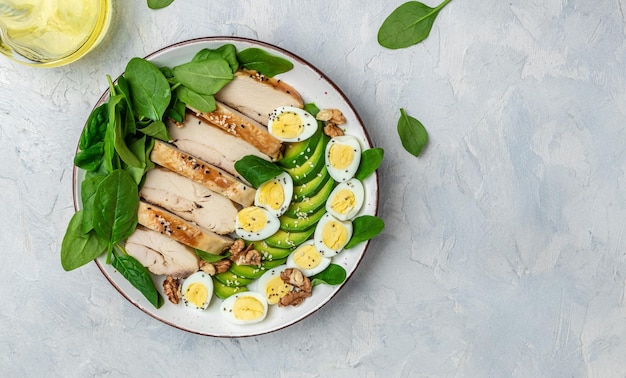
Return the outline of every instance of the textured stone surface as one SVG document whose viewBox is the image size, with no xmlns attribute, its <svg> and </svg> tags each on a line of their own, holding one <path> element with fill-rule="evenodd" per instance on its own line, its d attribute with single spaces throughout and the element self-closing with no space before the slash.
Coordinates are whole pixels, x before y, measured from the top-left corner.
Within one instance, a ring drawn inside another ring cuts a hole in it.
<svg viewBox="0 0 626 378">
<path fill-rule="evenodd" d="M 626 138 L 624 127 L 626 91 L 625 0 L 453 1 L 442 11 L 429 38 L 419 46 L 393 51 L 379 47 L 375 39 L 379 24 L 402 1 L 223 1 L 177 0 L 166 10 L 150 11 L 144 1 L 116 1 L 113 28 L 99 49 L 75 64 L 55 69 L 32 69 L 0 58 L 0 242 L 3 258 L 0 267 L 0 373 L 4 376 L 172 376 L 197 376 L 200 370 L 212 376 L 262 375 L 289 377 L 342 376 L 603 376 L 626 376 L 626 308 L 624 302 L 626 278 Z M 375 144 L 387 151 L 381 172 L 380 214 L 388 226 L 372 244 L 357 272 L 338 296 L 314 315 L 282 331 L 256 338 L 216 339 L 185 333 L 154 320 L 124 300 L 92 264 L 67 274 L 59 264 L 59 245 L 73 210 L 71 188 L 73 154 L 83 122 L 106 86 L 105 74 L 119 75 L 128 60 L 181 40 L 212 35 L 232 35 L 260 39 L 288 49 L 320 68 L 347 94 L 363 118 Z M 426 125 L 432 141 L 419 159 L 403 151 L 394 130 L 401 106 Z"/>
</svg>

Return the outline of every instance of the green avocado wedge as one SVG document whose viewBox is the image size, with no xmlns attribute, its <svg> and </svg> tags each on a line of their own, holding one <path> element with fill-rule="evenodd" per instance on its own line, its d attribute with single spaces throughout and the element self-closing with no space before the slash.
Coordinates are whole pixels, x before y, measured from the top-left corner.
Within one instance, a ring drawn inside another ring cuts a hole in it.
<svg viewBox="0 0 626 378">
<path fill-rule="evenodd" d="M 318 124 L 318 128 L 314 134 L 309 138 L 303 141 L 297 142 L 287 143 L 284 152 L 283 157 L 275 163 L 286 169 L 300 166 L 306 162 L 315 150 L 323 134 L 322 129 Z"/>
</svg>

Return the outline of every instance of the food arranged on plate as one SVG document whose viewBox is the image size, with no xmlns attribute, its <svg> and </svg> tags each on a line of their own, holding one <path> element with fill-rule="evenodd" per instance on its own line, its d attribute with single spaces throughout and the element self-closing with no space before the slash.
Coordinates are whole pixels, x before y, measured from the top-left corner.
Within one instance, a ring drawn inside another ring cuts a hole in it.
<svg viewBox="0 0 626 378">
<path fill-rule="evenodd" d="M 346 269 L 332 260 L 348 249 L 377 235 L 383 228 L 382 219 L 361 212 L 366 199 L 363 181 L 377 169 L 384 155 L 381 148 L 368 148 L 353 135 L 340 109 L 305 102 L 295 88 L 274 76 L 292 69 L 291 62 L 254 47 L 238 52 L 234 45 L 226 44 L 216 49 L 201 49 L 189 62 L 173 67 L 158 67 L 145 59 L 133 58 L 117 81 L 109 80 L 110 99 L 93 110 L 81 135 L 74 164 L 86 172 L 80 185 L 81 209 L 72 217 L 62 244 L 61 261 L 65 270 L 78 268 L 101 255 L 156 308 L 163 306 L 165 296 L 172 304 L 205 312 L 212 301 L 220 300 L 219 313 L 234 325 L 260 323 L 274 307 L 298 306 L 315 292 L 316 285 L 339 285 L 346 279 Z M 155 286 L 156 276 L 162 276 L 162 289 Z"/>
</svg>

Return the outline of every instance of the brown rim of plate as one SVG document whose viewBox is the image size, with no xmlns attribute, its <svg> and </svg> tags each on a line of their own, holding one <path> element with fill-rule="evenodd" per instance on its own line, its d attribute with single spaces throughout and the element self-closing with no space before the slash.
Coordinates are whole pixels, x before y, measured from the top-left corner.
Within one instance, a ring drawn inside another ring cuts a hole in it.
<svg viewBox="0 0 626 378">
<path fill-rule="evenodd" d="M 155 51 L 143 58 L 148 60 L 177 47 L 204 42 L 233 42 L 248 43 L 279 52 L 287 56 L 315 72 L 331 86 L 348 105 L 359 123 L 369 145 L 373 146 L 370 136 L 365 127 L 359 114 L 349 100 L 334 82 L 312 64 L 296 55 L 282 48 L 272 44 L 248 38 L 228 36 L 215 36 L 211 37 L 203 37 L 191 39 L 172 44 Z M 311 311 L 283 325 L 264 331 L 242 335 L 214 335 L 185 328 L 170 321 L 159 317 L 146 309 L 131 298 L 114 282 L 98 260 L 94 260 L 100 271 L 113 287 L 129 302 L 146 314 L 159 321 L 172 327 L 194 334 L 205 336 L 224 338 L 239 338 L 257 336 L 272 333 L 288 327 L 301 321 L 316 312 L 337 295 L 337 294 L 349 280 L 360 264 L 369 246 L 370 240 L 366 240 L 363 252 L 356 262 L 352 271 L 341 284 L 336 287 L 334 292 Z M 78 168 L 74 165 L 73 170 L 72 187 L 75 212 L 79 210 L 79 197 L 77 190 Z M 376 195 L 373 200 L 375 208 L 375 215 L 378 215 L 379 190 L 378 171 L 375 172 Z M 110 90 L 107 88 L 94 106 L 92 110 L 106 101 Z"/>
</svg>

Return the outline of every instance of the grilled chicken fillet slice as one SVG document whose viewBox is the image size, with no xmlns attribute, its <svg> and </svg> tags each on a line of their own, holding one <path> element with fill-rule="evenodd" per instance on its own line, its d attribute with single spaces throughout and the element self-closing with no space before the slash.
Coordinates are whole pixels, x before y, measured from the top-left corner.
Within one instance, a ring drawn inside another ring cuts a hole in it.
<svg viewBox="0 0 626 378">
<path fill-rule="evenodd" d="M 261 152 L 249 143 L 198 118 L 195 114 L 188 112 L 183 123 L 179 124 L 170 123 L 168 130 L 172 139 L 171 143 L 179 149 L 226 171 L 243 181 L 243 180 L 236 171 L 234 167 L 235 162 L 247 155 L 253 155 L 269 161 L 269 157 Z"/>
<path fill-rule="evenodd" d="M 222 103 L 217 102 L 215 111 L 208 113 L 199 112 L 194 110 L 197 116 L 212 125 L 235 136 L 252 145 L 261 152 L 275 160 L 280 158 L 282 151 L 282 142 L 270 134 L 265 126 L 230 107 Z"/>
<path fill-rule="evenodd" d="M 280 80 L 263 75 L 255 71 L 242 69 L 236 72 L 232 81 L 225 85 L 215 96 L 217 100 L 233 108 L 264 125 L 268 125 L 269 114 L 278 107 L 287 106 L 303 107 L 303 102 L 299 93 L 292 87 Z"/>
<path fill-rule="evenodd" d="M 199 260 L 193 249 L 170 238 L 157 232 L 139 226 L 127 240 L 125 246 L 125 250 L 151 272 L 156 275 L 170 275 L 174 278 L 185 278 L 195 272 L 199 269 Z"/>
<path fill-rule="evenodd" d="M 159 206 L 186 220 L 194 223 L 208 230 L 221 234 L 227 234 L 235 231 L 235 221 L 238 210 L 231 200 L 185 177 L 164 168 L 158 167 L 147 172 L 143 186 L 139 194 L 145 201 Z"/>
<path fill-rule="evenodd" d="M 184 152 L 169 144 L 161 141 L 155 141 L 154 147 L 150 155 L 150 159 L 157 164 L 192 180 L 225 197 L 243 206 L 249 206 L 253 203 L 255 194 L 255 189 L 241 182 L 227 172 L 189 154 Z"/>
<path fill-rule="evenodd" d="M 182 218 L 159 207 L 140 200 L 138 215 L 138 223 L 145 227 L 158 232 L 188 246 L 213 254 L 219 254 L 229 247 L 233 244 L 233 240 L 228 237 L 220 235 L 186 221 Z"/>
</svg>

